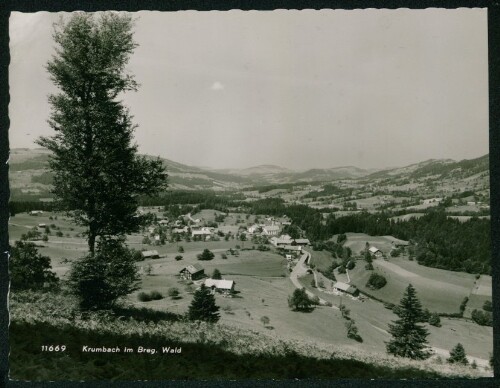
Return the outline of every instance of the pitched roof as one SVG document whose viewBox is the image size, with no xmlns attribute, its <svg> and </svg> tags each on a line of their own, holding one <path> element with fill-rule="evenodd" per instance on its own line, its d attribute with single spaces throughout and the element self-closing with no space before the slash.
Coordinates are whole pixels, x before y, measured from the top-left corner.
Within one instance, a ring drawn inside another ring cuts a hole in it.
<svg viewBox="0 0 500 388">
<path fill-rule="evenodd" d="M 369 251 L 373 253 L 375 253 L 379 251 L 381 251 L 377 248 L 372 246 L 372 247 L 369 248 Z"/>
<path fill-rule="evenodd" d="M 157 256 L 159 255 L 158 251 L 154 250 L 146 250 L 148 251 L 143 251 L 141 252 L 143 256 L 144 257 L 153 256 Z"/>
<path fill-rule="evenodd" d="M 190 265 L 184 268 L 179 272 L 181 272 L 185 270 L 187 270 L 189 273 L 194 274 L 196 273 L 204 270 L 202 266 L 200 264 L 196 263 L 191 265 Z"/>
<path fill-rule="evenodd" d="M 336 289 L 346 292 L 354 292 L 356 289 L 357 288 L 349 284 L 341 282 L 336 282 L 334 286 Z"/>
<path fill-rule="evenodd" d="M 229 280 L 221 279 L 222 280 L 217 279 L 213 279 L 209 278 L 210 279 L 206 279 L 204 283 L 206 287 L 210 287 L 215 286 L 215 288 L 220 289 L 224 289 L 229 290 L 233 288 L 235 282 L 233 280 Z"/>
<path fill-rule="evenodd" d="M 295 239 L 294 241 L 298 244 L 308 244 L 310 243 L 309 239 Z"/>
</svg>

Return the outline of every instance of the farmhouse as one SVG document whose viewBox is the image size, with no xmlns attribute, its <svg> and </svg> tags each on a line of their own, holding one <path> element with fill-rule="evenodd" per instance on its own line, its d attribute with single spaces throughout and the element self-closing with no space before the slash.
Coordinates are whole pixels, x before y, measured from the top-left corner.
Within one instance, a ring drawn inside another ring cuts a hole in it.
<svg viewBox="0 0 500 388">
<path fill-rule="evenodd" d="M 142 251 L 141 254 L 143 258 L 143 259 L 152 258 L 152 259 L 159 258 L 159 255 L 158 251 L 154 250 L 145 250 L 147 251 Z"/>
<path fill-rule="evenodd" d="M 182 279 L 183 278 L 187 280 L 197 280 L 205 276 L 203 267 L 200 264 L 196 263 L 195 264 L 187 266 L 180 271 L 180 275 Z"/>
<path fill-rule="evenodd" d="M 276 236 L 278 235 L 280 231 L 280 227 L 276 225 L 268 225 L 264 227 L 262 233 L 265 235 L 272 236 Z"/>
<path fill-rule="evenodd" d="M 306 246 L 310 244 L 310 241 L 307 239 L 295 239 L 292 241 L 294 241 L 296 245 Z"/>
<path fill-rule="evenodd" d="M 248 232 L 251 234 L 253 234 L 259 231 L 260 230 L 260 226 L 256 224 L 253 225 L 248 228 Z"/>
<path fill-rule="evenodd" d="M 234 292 L 235 281 L 231 280 L 227 280 L 221 279 L 223 280 L 213 279 L 210 278 L 205 280 L 204 284 L 207 288 L 211 288 L 213 292 L 217 291 L 225 294 L 229 294 L 233 292 Z"/>
<path fill-rule="evenodd" d="M 444 199 L 442 198 L 428 198 L 430 199 L 425 199 L 423 200 L 423 204 L 426 205 L 437 202 L 438 203 L 442 201 Z"/>
<path fill-rule="evenodd" d="M 283 245 L 285 246 L 280 246 L 280 249 L 282 249 L 287 252 L 301 252 L 302 250 L 302 246 L 298 245 Z"/>
<path fill-rule="evenodd" d="M 186 226 L 182 228 L 174 228 L 172 231 L 173 234 L 177 234 L 186 233 L 188 232 L 188 227 Z"/>
<path fill-rule="evenodd" d="M 359 294 L 359 290 L 356 287 L 346 283 L 340 282 L 336 282 L 333 287 L 336 290 L 355 296 Z"/>
<path fill-rule="evenodd" d="M 383 254 L 379 249 L 373 246 L 369 248 L 369 252 L 377 257 L 381 257 Z"/>
<path fill-rule="evenodd" d="M 276 247 L 278 247 L 292 244 L 293 240 L 287 237 L 283 236 L 279 237 L 273 237 L 269 240 L 271 244 L 275 246 Z"/>
<path fill-rule="evenodd" d="M 39 222 L 38 227 L 43 228 L 47 227 L 46 226 L 46 224 L 44 223 L 40 223 Z"/>
<path fill-rule="evenodd" d="M 196 230 L 192 231 L 192 237 L 194 237 L 199 236 L 204 238 L 208 237 L 212 235 L 212 232 L 208 230 Z"/>
<path fill-rule="evenodd" d="M 29 214 L 30 215 L 34 215 L 43 214 L 43 211 L 41 210 L 32 210 L 34 211 L 30 211 Z"/>
<path fill-rule="evenodd" d="M 160 225 L 168 225 L 169 221 L 165 219 L 161 220 L 159 222 Z"/>
</svg>

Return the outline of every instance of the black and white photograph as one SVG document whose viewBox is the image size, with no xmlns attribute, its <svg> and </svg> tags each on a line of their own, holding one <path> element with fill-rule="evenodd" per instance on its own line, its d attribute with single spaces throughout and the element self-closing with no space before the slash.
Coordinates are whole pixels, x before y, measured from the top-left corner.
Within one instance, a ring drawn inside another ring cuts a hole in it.
<svg viewBox="0 0 500 388">
<path fill-rule="evenodd" d="M 12 12 L 9 21 L 10 51 L 9 82 L 9 276 L 9 379 L 19 381 L 83 381 L 299 379 L 475 379 L 494 376 L 490 195 L 488 63 L 488 10 L 483 8 L 427 9 L 290 10 L 254 11 Z"/>
</svg>

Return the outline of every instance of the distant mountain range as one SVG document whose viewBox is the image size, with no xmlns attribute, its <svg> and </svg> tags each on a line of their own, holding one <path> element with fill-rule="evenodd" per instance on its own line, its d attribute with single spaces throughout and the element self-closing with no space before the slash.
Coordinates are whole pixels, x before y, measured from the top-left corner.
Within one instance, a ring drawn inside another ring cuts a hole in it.
<svg viewBox="0 0 500 388">
<path fill-rule="evenodd" d="M 416 179 L 431 177 L 443 179 L 448 178 L 462 179 L 477 174 L 489 172 L 489 154 L 475 159 L 458 161 L 447 159 L 432 159 L 407 166 L 380 170 L 372 169 L 363 169 L 352 166 L 347 166 L 323 169 L 310 169 L 306 171 L 294 171 L 280 166 L 270 165 L 263 165 L 242 169 L 214 169 L 190 166 L 162 158 L 169 176 L 169 185 L 171 189 L 200 190 L 208 189 L 217 190 L 240 189 L 244 187 L 297 182 L 329 182 L 337 180 L 356 179 L 370 180 L 389 179 Z M 11 188 L 29 190 L 32 186 L 40 190 L 50 183 L 51 173 L 48 166 L 49 151 L 42 149 L 12 149 L 10 160 L 10 176 Z M 31 176 L 32 185 L 28 184 L 27 175 Z"/>
</svg>

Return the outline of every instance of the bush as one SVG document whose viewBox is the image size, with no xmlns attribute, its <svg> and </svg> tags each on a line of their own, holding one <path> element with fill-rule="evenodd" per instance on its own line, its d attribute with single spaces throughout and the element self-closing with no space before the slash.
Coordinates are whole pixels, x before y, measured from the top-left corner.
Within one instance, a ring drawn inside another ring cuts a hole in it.
<svg viewBox="0 0 500 388">
<path fill-rule="evenodd" d="M 224 253 L 221 254 L 221 259 L 225 259 L 223 260 L 227 259 L 227 255 Z"/>
<path fill-rule="evenodd" d="M 71 292 L 79 298 L 80 309 L 100 309 L 112 307 L 119 298 L 139 289 L 139 279 L 138 270 L 135 261 L 131 252 L 124 244 L 123 239 L 115 240 L 109 240 L 99 241 L 95 254 L 86 256 L 74 262 L 71 268 L 68 282 Z"/>
<path fill-rule="evenodd" d="M 175 255 L 175 260 L 178 261 L 183 259 L 183 256 L 181 255 L 177 255 L 176 257 Z"/>
<path fill-rule="evenodd" d="M 206 261 L 211 260 L 214 258 L 214 253 L 207 249 L 204 249 L 202 253 L 197 255 L 198 260 L 202 260 Z"/>
<path fill-rule="evenodd" d="M 354 260 L 350 260 L 347 264 L 347 265 L 346 269 L 349 270 L 351 270 L 355 268 L 355 262 Z"/>
<path fill-rule="evenodd" d="M 174 299 L 178 298 L 180 293 L 178 289 L 174 287 L 168 289 L 168 296 Z"/>
<path fill-rule="evenodd" d="M 483 305 L 483 307 L 482 307 L 484 311 L 491 312 L 493 311 L 492 301 L 488 300 L 486 300 Z"/>
<path fill-rule="evenodd" d="M 63 237 L 63 232 L 59 230 L 59 231 L 56 232 L 56 236 L 59 237 Z"/>
<path fill-rule="evenodd" d="M 492 313 L 487 311 L 482 311 L 476 309 L 472 311 L 471 317 L 474 322 L 482 326 L 493 326 L 493 320 Z"/>
<path fill-rule="evenodd" d="M 184 249 L 183 246 L 179 246 L 178 248 L 178 252 L 180 253 L 184 253 Z"/>
<path fill-rule="evenodd" d="M 429 318 L 428 321 L 429 324 L 436 327 L 441 327 L 441 324 L 439 315 L 436 313 L 432 313 Z"/>
<path fill-rule="evenodd" d="M 150 294 L 151 300 L 159 300 L 163 299 L 163 295 L 159 292 L 155 290 L 153 292 L 152 290 Z"/>
<path fill-rule="evenodd" d="M 374 270 L 373 264 L 371 263 L 367 263 L 365 266 L 365 270 Z"/>
<path fill-rule="evenodd" d="M 149 294 L 144 292 L 140 292 L 138 295 L 138 300 L 142 302 L 146 302 L 151 301 L 151 298 Z"/>
<path fill-rule="evenodd" d="M 377 273 L 372 273 L 367 283 L 366 284 L 367 287 L 374 289 L 380 289 L 386 285 L 387 281 L 385 277 Z"/>
<path fill-rule="evenodd" d="M 12 290 L 40 290 L 57 288 L 59 281 L 55 273 L 51 271 L 50 257 L 40 255 L 37 249 L 33 243 L 28 242 L 16 241 L 14 247 L 11 248 L 9 263 L 11 286 Z"/>
</svg>

